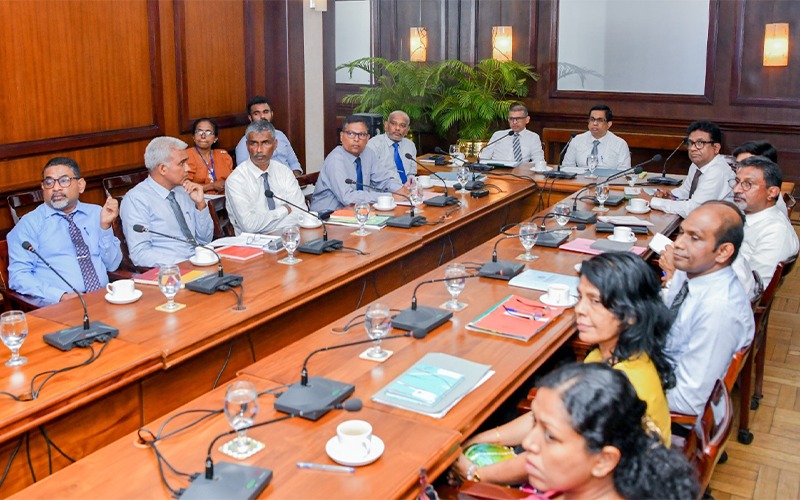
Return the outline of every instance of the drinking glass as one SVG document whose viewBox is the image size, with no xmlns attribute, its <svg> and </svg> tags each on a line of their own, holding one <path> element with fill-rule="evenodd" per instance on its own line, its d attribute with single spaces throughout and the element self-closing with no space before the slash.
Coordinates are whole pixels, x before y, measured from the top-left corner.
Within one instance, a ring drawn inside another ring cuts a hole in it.
<svg viewBox="0 0 800 500">
<path fill-rule="evenodd" d="M 638 176 L 636 173 L 632 172 L 627 174 L 626 173 L 625 177 L 628 183 L 631 188 L 635 186 Z"/>
<path fill-rule="evenodd" d="M 367 356 L 371 358 L 378 359 L 386 357 L 389 353 L 381 348 L 381 340 L 389 334 L 392 328 L 391 317 L 391 312 L 388 305 L 381 303 L 374 303 L 367 307 L 365 318 L 365 328 L 368 336 L 373 340 L 375 345 L 367 351 Z"/>
<path fill-rule="evenodd" d="M 284 246 L 288 252 L 288 256 L 278 261 L 278 262 L 283 264 L 292 265 L 302 261 L 302 259 L 296 258 L 294 257 L 294 253 L 300 241 L 300 233 L 298 225 L 289 225 L 282 232 L 281 238 Z"/>
<path fill-rule="evenodd" d="M 569 205 L 564 203 L 558 203 L 554 208 L 553 212 L 555 215 L 556 220 L 559 226 L 563 228 L 569 221 L 569 217 L 571 212 L 571 209 Z"/>
<path fill-rule="evenodd" d="M 525 222 L 520 227 L 520 240 L 525 250 L 525 253 L 517 257 L 518 260 L 529 261 L 537 260 L 538 256 L 531 254 L 531 250 L 535 245 L 538 238 L 538 234 L 539 228 L 537 224 L 529 222 Z"/>
<path fill-rule="evenodd" d="M 459 147 L 456 143 L 456 145 L 451 144 L 449 147 L 449 154 L 452 158 L 456 153 L 461 152 L 459 151 Z"/>
<path fill-rule="evenodd" d="M 458 301 L 458 297 L 465 287 L 467 272 L 464 264 L 458 263 L 451 263 L 446 266 L 445 273 L 445 284 L 447 291 L 451 294 L 451 299 L 444 304 L 444 308 L 453 311 L 459 311 L 467 307 L 467 304 Z"/>
<path fill-rule="evenodd" d="M 238 434 L 231 442 L 232 451 L 238 454 L 246 454 L 256 442 L 246 437 L 246 427 L 251 426 L 254 422 L 255 417 L 258 412 L 258 396 L 256 388 L 252 382 L 246 381 L 236 381 L 227 386 L 224 403 L 224 412 L 229 423 Z"/>
<path fill-rule="evenodd" d="M 409 196 L 413 211 L 417 214 L 422 212 L 421 206 L 424 198 L 423 193 L 423 188 L 419 184 L 415 177 L 411 179 L 413 179 L 409 187 Z"/>
<path fill-rule="evenodd" d="M 179 308 L 179 304 L 174 302 L 174 298 L 180 289 L 181 283 L 181 275 L 180 270 L 177 265 L 161 265 L 159 268 L 158 279 L 159 287 L 161 291 L 166 297 L 168 301 L 164 308 L 166 311 L 172 311 Z"/>
<path fill-rule="evenodd" d="M 26 364 L 28 360 L 27 358 L 19 355 L 19 351 L 28 333 L 28 327 L 26 318 L 24 312 L 19 310 L 14 310 L 5 312 L 0 315 L 0 337 L 2 337 L 2 342 L 12 351 L 12 356 L 9 360 L 5 362 L 5 366 L 14 367 Z"/>
<path fill-rule="evenodd" d="M 607 183 L 603 183 L 595 187 L 595 195 L 600 205 L 594 208 L 593 211 L 600 212 L 606 212 L 610 210 L 603 205 L 609 196 L 609 187 Z"/>
<path fill-rule="evenodd" d="M 599 166 L 599 157 L 596 155 L 591 155 L 591 154 L 587 157 L 586 164 L 589 171 L 589 175 L 583 176 L 588 179 L 594 179 L 598 178 L 594 173 L 595 169 Z"/>
<path fill-rule="evenodd" d="M 462 187 L 456 192 L 464 194 L 470 192 L 466 188 L 466 183 L 468 182 L 470 173 L 468 168 L 462 163 L 457 169 L 456 173 L 458 182 Z"/>
<path fill-rule="evenodd" d="M 355 217 L 359 225 L 359 229 L 352 234 L 359 236 L 365 236 L 370 234 L 370 231 L 366 230 L 364 227 L 366 223 L 369 218 L 370 212 L 370 205 L 365 202 L 359 202 L 354 205 L 354 211 Z"/>
</svg>

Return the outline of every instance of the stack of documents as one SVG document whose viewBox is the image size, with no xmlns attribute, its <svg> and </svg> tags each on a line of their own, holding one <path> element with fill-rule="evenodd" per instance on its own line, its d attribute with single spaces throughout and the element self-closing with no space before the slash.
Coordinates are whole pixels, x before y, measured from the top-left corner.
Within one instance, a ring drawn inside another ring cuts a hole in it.
<svg viewBox="0 0 800 500">
<path fill-rule="evenodd" d="M 564 308 L 549 306 L 534 300 L 526 299 L 514 295 L 510 295 L 466 326 L 468 330 L 511 338 L 517 340 L 528 341 L 563 312 Z"/>
<path fill-rule="evenodd" d="M 358 228 L 359 226 L 352 209 L 346 208 L 334 211 L 326 222 L 329 224 L 346 226 Z M 378 230 L 384 227 L 386 223 L 392 216 L 390 215 L 378 215 L 371 213 L 364 227 L 373 230 Z"/>
</svg>

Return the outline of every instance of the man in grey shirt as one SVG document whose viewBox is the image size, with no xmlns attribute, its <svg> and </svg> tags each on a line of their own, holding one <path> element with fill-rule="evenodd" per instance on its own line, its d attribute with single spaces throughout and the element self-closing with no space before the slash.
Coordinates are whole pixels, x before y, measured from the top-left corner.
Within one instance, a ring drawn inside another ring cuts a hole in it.
<svg viewBox="0 0 800 500">
<path fill-rule="evenodd" d="M 406 158 L 406 154 L 410 154 L 415 159 L 417 155 L 417 151 L 413 142 L 405 137 L 410 127 L 410 117 L 400 109 L 392 112 L 384 123 L 385 133 L 371 138 L 367 144 L 367 148 L 372 150 L 377 156 L 378 165 L 389 172 L 403 184 L 407 183 L 409 175 L 417 174 L 417 167 L 414 161 Z"/>
</svg>

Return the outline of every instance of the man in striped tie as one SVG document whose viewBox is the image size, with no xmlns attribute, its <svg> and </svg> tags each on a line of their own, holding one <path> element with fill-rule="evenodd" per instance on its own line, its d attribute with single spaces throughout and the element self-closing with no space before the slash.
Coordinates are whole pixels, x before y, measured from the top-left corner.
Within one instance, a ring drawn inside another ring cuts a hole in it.
<svg viewBox="0 0 800 500">
<path fill-rule="evenodd" d="M 480 151 L 479 157 L 481 161 L 492 160 L 526 162 L 534 162 L 538 160 L 544 160 L 544 153 L 539 135 L 526 128 L 531 119 L 527 109 L 521 102 L 510 106 L 508 121 L 511 129 L 506 129 L 495 132 L 484 148 Z"/>
<path fill-rule="evenodd" d="M 396 110 L 389 114 L 388 118 L 384 123 L 384 133 L 371 138 L 367 144 L 367 148 L 372 150 L 377 155 L 377 165 L 384 169 L 403 184 L 407 183 L 409 175 L 415 175 L 417 171 L 416 163 L 406 158 L 407 153 L 416 159 L 417 153 L 416 147 L 412 141 L 406 138 L 410 125 L 410 118 L 406 113 L 400 110 Z"/>
</svg>

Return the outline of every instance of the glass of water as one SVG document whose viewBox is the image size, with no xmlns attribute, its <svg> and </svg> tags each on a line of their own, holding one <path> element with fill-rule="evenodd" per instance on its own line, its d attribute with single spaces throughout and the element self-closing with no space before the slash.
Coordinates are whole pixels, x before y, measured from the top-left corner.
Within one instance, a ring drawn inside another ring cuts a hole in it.
<svg viewBox="0 0 800 500">
<path fill-rule="evenodd" d="M 591 155 L 591 154 L 587 157 L 586 164 L 590 175 L 585 175 L 585 178 L 590 179 L 594 179 L 598 178 L 594 173 L 599 164 L 599 157 L 596 155 Z"/>
<path fill-rule="evenodd" d="M 300 231 L 298 225 L 290 225 L 283 229 L 281 236 L 282 242 L 288 253 L 288 256 L 278 261 L 278 262 L 283 264 L 292 265 L 302 261 L 301 259 L 294 257 L 294 253 L 300 242 Z"/>
<path fill-rule="evenodd" d="M 459 153 L 459 146 L 456 144 L 451 144 L 449 147 L 449 154 L 452 158 L 456 153 Z"/>
<path fill-rule="evenodd" d="M 367 307 L 365 318 L 365 328 L 369 337 L 374 340 L 374 346 L 367 351 L 367 356 L 374 359 L 381 359 L 386 357 L 389 353 L 381 348 L 381 340 L 389 334 L 392 328 L 391 317 L 391 312 L 388 305 L 381 303 L 374 303 Z"/>
<path fill-rule="evenodd" d="M 19 310 L 14 310 L 5 312 L 0 315 L 0 334 L 2 341 L 12 352 L 12 356 L 9 360 L 5 362 L 5 366 L 14 367 L 26 364 L 28 360 L 27 358 L 19 355 L 19 351 L 28 333 L 28 325 L 24 312 Z"/>
<path fill-rule="evenodd" d="M 168 301 L 164 308 L 166 311 L 173 311 L 179 308 L 181 306 L 174 302 L 174 298 L 180 289 L 181 283 L 181 273 L 179 267 L 176 265 L 162 265 L 159 267 L 158 280 L 159 288 L 166 297 Z"/>
<path fill-rule="evenodd" d="M 467 304 L 458 301 L 458 297 L 465 287 L 467 272 L 464 264 L 458 263 L 451 263 L 446 266 L 445 273 L 445 283 L 447 291 L 451 294 L 451 299 L 443 305 L 444 308 L 452 311 L 460 311 L 467 307 Z"/>
<path fill-rule="evenodd" d="M 525 251 L 525 254 L 519 255 L 516 259 L 526 261 L 533 261 L 539 257 L 531 254 L 531 249 L 534 247 L 538 237 L 539 228 L 537 224 L 529 222 L 525 222 L 520 227 L 520 240 Z"/>
<path fill-rule="evenodd" d="M 595 194 L 596 198 L 600 205 L 594 208 L 593 211 L 600 212 L 606 212 L 610 210 L 603 205 L 609 196 L 609 187 L 607 183 L 603 183 L 595 187 Z"/>
<path fill-rule="evenodd" d="M 412 178 L 409 188 L 409 195 L 410 201 L 412 205 L 412 209 L 416 215 L 417 214 L 422 212 L 421 206 L 423 202 L 424 196 L 423 194 L 424 190 L 419 184 L 416 178 Z"/>
<path fill-rule="evenodd" d="M 627 174 L 626 173 L 625 177 L 628 183 L 629 187 L 633 188 L 636 184 L 636 183 L 638 176 L 635 172 L 631 172 Z"/>
<path fill-rule="evenodd" d="M 571 212 L 571 209 L 569 205 L 564 203 L 558 203 L 554 208 L 553 212 L 555 215 L 556 221 L 560 227 L 564 227 L 569 221 L 569 217 Z"/>
<path fill-rule="evenodd" d="M 466 183 L 468 182 L 470 173 L 468 168 L 462 163 L 457 169 L 456 173 L 458 182 L 462 187 L 456 192 L 464 194 L 470 192 L 466 188 Z"/>
<path fill-rule="evenodd" d="M 365 236 L 370 234 L 370 231 L 366 230 L 364 227 L 369 218 L 370 214 L 370 207 L 369 203 L 363 202 L 359 202 L 354 205 L 354 214 L 357 221 L 359 225 L 359 229 L 352 234 L 359 236 Z"/>
<path fill-rule="evenodd" d="M 225 397 L 224 406 L 224 412 L 229 423 L 238 434 L 231 442 L 231 448 L 234 453 L 241 454 L 247 453 L 256 442 L 246 437 L 246 428 L 252 425 L 258 412 L 258 396 L 256 388 L 252 382 L 246 381 L 236 381 L 227 386 Z"/>
</svg>

